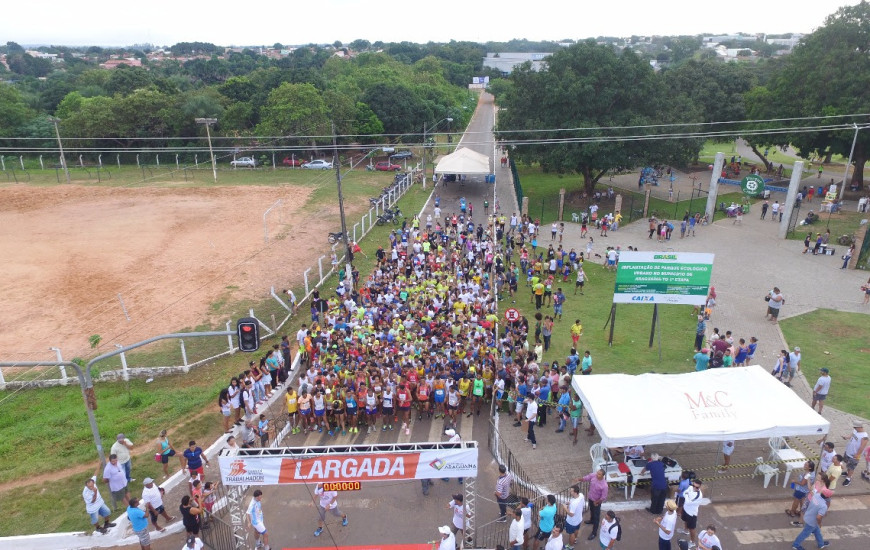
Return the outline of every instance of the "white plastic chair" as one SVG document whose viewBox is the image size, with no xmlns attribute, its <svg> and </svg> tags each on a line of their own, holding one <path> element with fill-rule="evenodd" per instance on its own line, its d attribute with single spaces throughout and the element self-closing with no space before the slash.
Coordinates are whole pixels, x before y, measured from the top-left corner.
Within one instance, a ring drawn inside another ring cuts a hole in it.
<svg viewBox="0 0 870 550">
<path fill-rule="evenodd" d="M 579 223 L 580 219 L 580 216 L 576 213 L 572 213 L 572 222 L 577 223 Z"/>
<path fill-rule="evenodd" d="M 603 444 L 599 443 L 596 443 L 590 446 L 590 456 L 592 460 L 592 465 L 593 471 L 597 471 L 601 467 L 610 460 L 609 452 Z"/>
<path fill-rule="evenodd" d="M 768 488 L 769 482 L 774 477 L 776 481 L 776 485 L 778 485 L 778 479 L 780 471 L 777 467 L 764 463 L 763 457 L 757 457 L 756 460 L 757 465 L 752 475 L 753 479 L 757 475 L 764 475 L 764 488 Z"/>
<path fill-rule="evenodd" d="M 770 450 L 769 460 L 778 460 L 778 451 L 782 449 L 790 448 L 789 446 L 783 437 L 775 436 L 770 438 L 768 442 Z"/>
</svg>

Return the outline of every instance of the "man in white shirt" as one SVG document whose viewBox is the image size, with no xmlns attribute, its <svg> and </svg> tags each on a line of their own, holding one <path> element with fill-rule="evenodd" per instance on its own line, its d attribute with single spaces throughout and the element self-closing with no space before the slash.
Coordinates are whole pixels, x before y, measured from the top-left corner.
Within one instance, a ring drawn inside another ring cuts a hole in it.
<svg viewBox="0 0 870 550">
<path fill-rule="evenodd" d="M 194 535 L 189 535 L 186 540 L 185 544 L 181 550 L 202 550 L 204 546 L 203 542 L 198 538 Z"/>
<path fill-rule="evenodd" d="M 149 514 L 154 528 L 160 532 L 164 532 L 166 528 L 161 528 L 158 524 L 158 520 L 161 514 L 168 523 L 176 518 L 168 515 L 165 510 L 163 500 L 160 489 L 154 482 L 153 478 L 146 477 L 143 482 L 144 487 L 142 493 L 142 500 L 146 506 L 146 510 Z"/>
<path fill-rule="evenodd" d="M 716 533 L 716 528 L 712 525 L 708 525 L 706 529 L 700 533 L 698 542 L 699 544 L 699 550 L 711 550 L 715 547 L 721 548 L 721 543 Z"/>
<path fill-rule="evenodd" d="M 261 548 L 265 546 L 265 550 L 270 550 L 268 533 L 264 523 L 264 519 L 261 500 L 262 498 L 262 490 L 255 490 L 251 501 L 247 510 L 247 518 L 255 532 L 256 548 Z"/>
<path fill-rule="evenodd" d="M 828 368 L 824 367 L 820 369 L 820 375 L 813 390 L 813 397 L 811 407 L 815 408 L 817 402 L 819 406 L 818 410 L 821 415 L 824 406 L 824 402 L 830 389 L 831 379 Z"/>
<path fill-rule="evenodd" d="M 118 457 L 118 464 L 124 469 L 127 482 L 135 481 L 135 478 L 131 478 L 131 466 L 132 468 L 130 449 L 133 449 L 133 443 L 122 433 L 118 433 L 115 441 L 111 447 L 110 452 Z"/>
<path fill-rule="evenodd" d="M 676 511 L 678 506 L 672 498 L 665 502 L 665 512 L 662 516 L 654 518 L 654 521 L 658 527 L 659 545 L 659 550 L 671 550 L 671 541 L 673 537 L 675 529 L 677 517 Z"/>
<path fill-rule="evenodd" d="M 604 519 L 602 518 L 599 531 L 599 539 L 601 550 L 611 550 L 618 538 L 621 538 L 620 533 L 621 527 L 613 509 L 606 512 Z"/>
<path fill-rule="evenodd" d="M 524 524 L 522 512 L 519 508 L 514 510 L 514 517 L 509 528 L 509 543 L 511 550 L 521 550 L 524 540 Z"/>
<path fill-rule="evenodd" d="M 552 530 L 545 546 L 545 550 L 562 550 L 564 546 L 561 527 L 559 525 L 555 525 Z"/>
<path fill-rule="evenodd" d="M 88 479 L 82 492 L 82 497 L 86 507 L 86 512 L 90 517 L 91 523 L 96 531 L 105 534 L 110 526 L 115 528 L 116 524 L 109 521 L 109 517 L 111 513 L 100 494 L 97 484 L 97 474 L 101 466 L 98 465 L 94 475 Z M 104 518 L 104 523 L 101 528 L 98 523 L 100 517 Z"/>
<path fill-rule="evenodd" d="M 571 496 L 566 510 L 565 531 L 569 536 L 568 547 L 573 548 L 577 538 L 580 529 L 583 523 L 583 515 L 585 508 L 585 496 L 581 493 L 579 485 L 573 485 L 571 488 Z"/>
<path fill-rule="evenodd" d="M 325 491 L 322 483 L 318 483 L 315 489 L 314 494 L 319 497 L 319 504 L 318 508 L 319 516 L 318 527 L 313 536 L 320 536 L 324 528 L 327 511 L 334 516 L 342 519 L 342 526 L 347 526 L 348 522 L 347 515 L 342 513 L 338 507 L 336 491 Z"/>
<path fill-rule="evenodd" d="M 685 500 L 681 518 L 684 522 L 685 526 L 689 533 L 691 544 L 696 545 L 698 540 L 696 532 L 700 500 L 703 496 L 701 489 L 702 481 L 693 477 L 690 487 L 685 490 L 684 495 Z"/>
<path fill-rule="evenodd" d="M 455 537 L 452 532 L 450 526 L 445 525 L 438 528 L 441 538 L 438 544 L 438 550 L 456 550 L 456 542 Z"/>
<path fill-rule="evenodd" d="M 536 440 L 534 428 L 537 421 L 538 411 L 538 405 L 534 396 L 530 395 L 525 399 L 526 407 L 525 415 L 528 425 L 527 440 L 532 443 L 532 448 L 536 450 Z"/>
</svg>

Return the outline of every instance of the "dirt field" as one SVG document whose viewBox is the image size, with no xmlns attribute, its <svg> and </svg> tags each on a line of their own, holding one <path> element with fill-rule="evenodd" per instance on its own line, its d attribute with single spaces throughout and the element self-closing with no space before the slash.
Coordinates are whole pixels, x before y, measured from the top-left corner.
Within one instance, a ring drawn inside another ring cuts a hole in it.
<svg viewBox="0 0 870 550">
<path fill-rule="evenodd" d="M 337 217 L 337 210 L 301 212 L 311 189 L 294 186 L 181 188 L 106 188 L 71 185 L 46 187 L 0 187 L 0 296 L 0 359 L 5 360 L 42 360 L 55 357 L 49 346 L 60 347 L 66 359 L 87 353 L 89 335 L 102 335 L 101 351 L 114 349 L 113 343 L 128 344 L 151 336 L 199 325 L 210 316 L 210 305 L 218 300 L 267 297 L 270 286 L 281 288 L 301 274 L 326 247 L 325 235 Z M 269 245 L 263 242 L 263 212 L 280 198 L 284 203 L 269 214 Z M 121 295 L 131 320 L 126 319 L 117 295 Z M 253 258 L 244 252 L 254 246 L 260 251 Z M 226 316 L 214 320 L 226 322 Z"/>
</svg>

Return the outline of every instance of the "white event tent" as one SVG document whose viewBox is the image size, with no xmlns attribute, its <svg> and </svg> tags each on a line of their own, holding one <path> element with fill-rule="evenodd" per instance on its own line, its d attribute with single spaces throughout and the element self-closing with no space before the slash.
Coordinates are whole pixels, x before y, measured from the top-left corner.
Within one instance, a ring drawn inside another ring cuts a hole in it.
<svg viewBox="0 0 870 550">
<path fill-rule="evenodd" d="M 459 147 L 454 152 L 443 157 L 437 162 L 435 169 L 435 173 L 442 174 L 463 174 L 470 175 L 491 174 L 490 157 L 467 148 L 463 147 Z"/>
<path fill-rule="evenodd" d="M 705 371 L 680 374 L 601 374 L 573 377 L 572 384 L 607 447 L 672 443 L 735 440 L 817 434 L 827 434 L 830 423 L 811 408 L 793 391 L 777 380 L 759 365 L 745 367 L 710 369 Z"/>
</svg>

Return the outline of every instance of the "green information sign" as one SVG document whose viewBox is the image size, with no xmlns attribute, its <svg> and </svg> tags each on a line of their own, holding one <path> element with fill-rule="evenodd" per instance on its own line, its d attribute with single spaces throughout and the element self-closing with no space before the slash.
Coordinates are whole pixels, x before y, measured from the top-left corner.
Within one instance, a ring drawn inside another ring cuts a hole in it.
<svg viewBox="0 0 870 550">
<path fill-rule="evenodd" d="M 613 299 L 613 303 L 658 303 L 703 305 L 706 301 L 711 278 L 714 255 L 706 253 L 622 252 L 619 258 Z"/>
<path fill-rule="evenodd" d="M 765 186 L 763 178 L 760 175 L 750 174 L 741 179 L 741 188 L 744 194 L 748 196 L 757 196 L 763 192 Z"/>
</svg>

